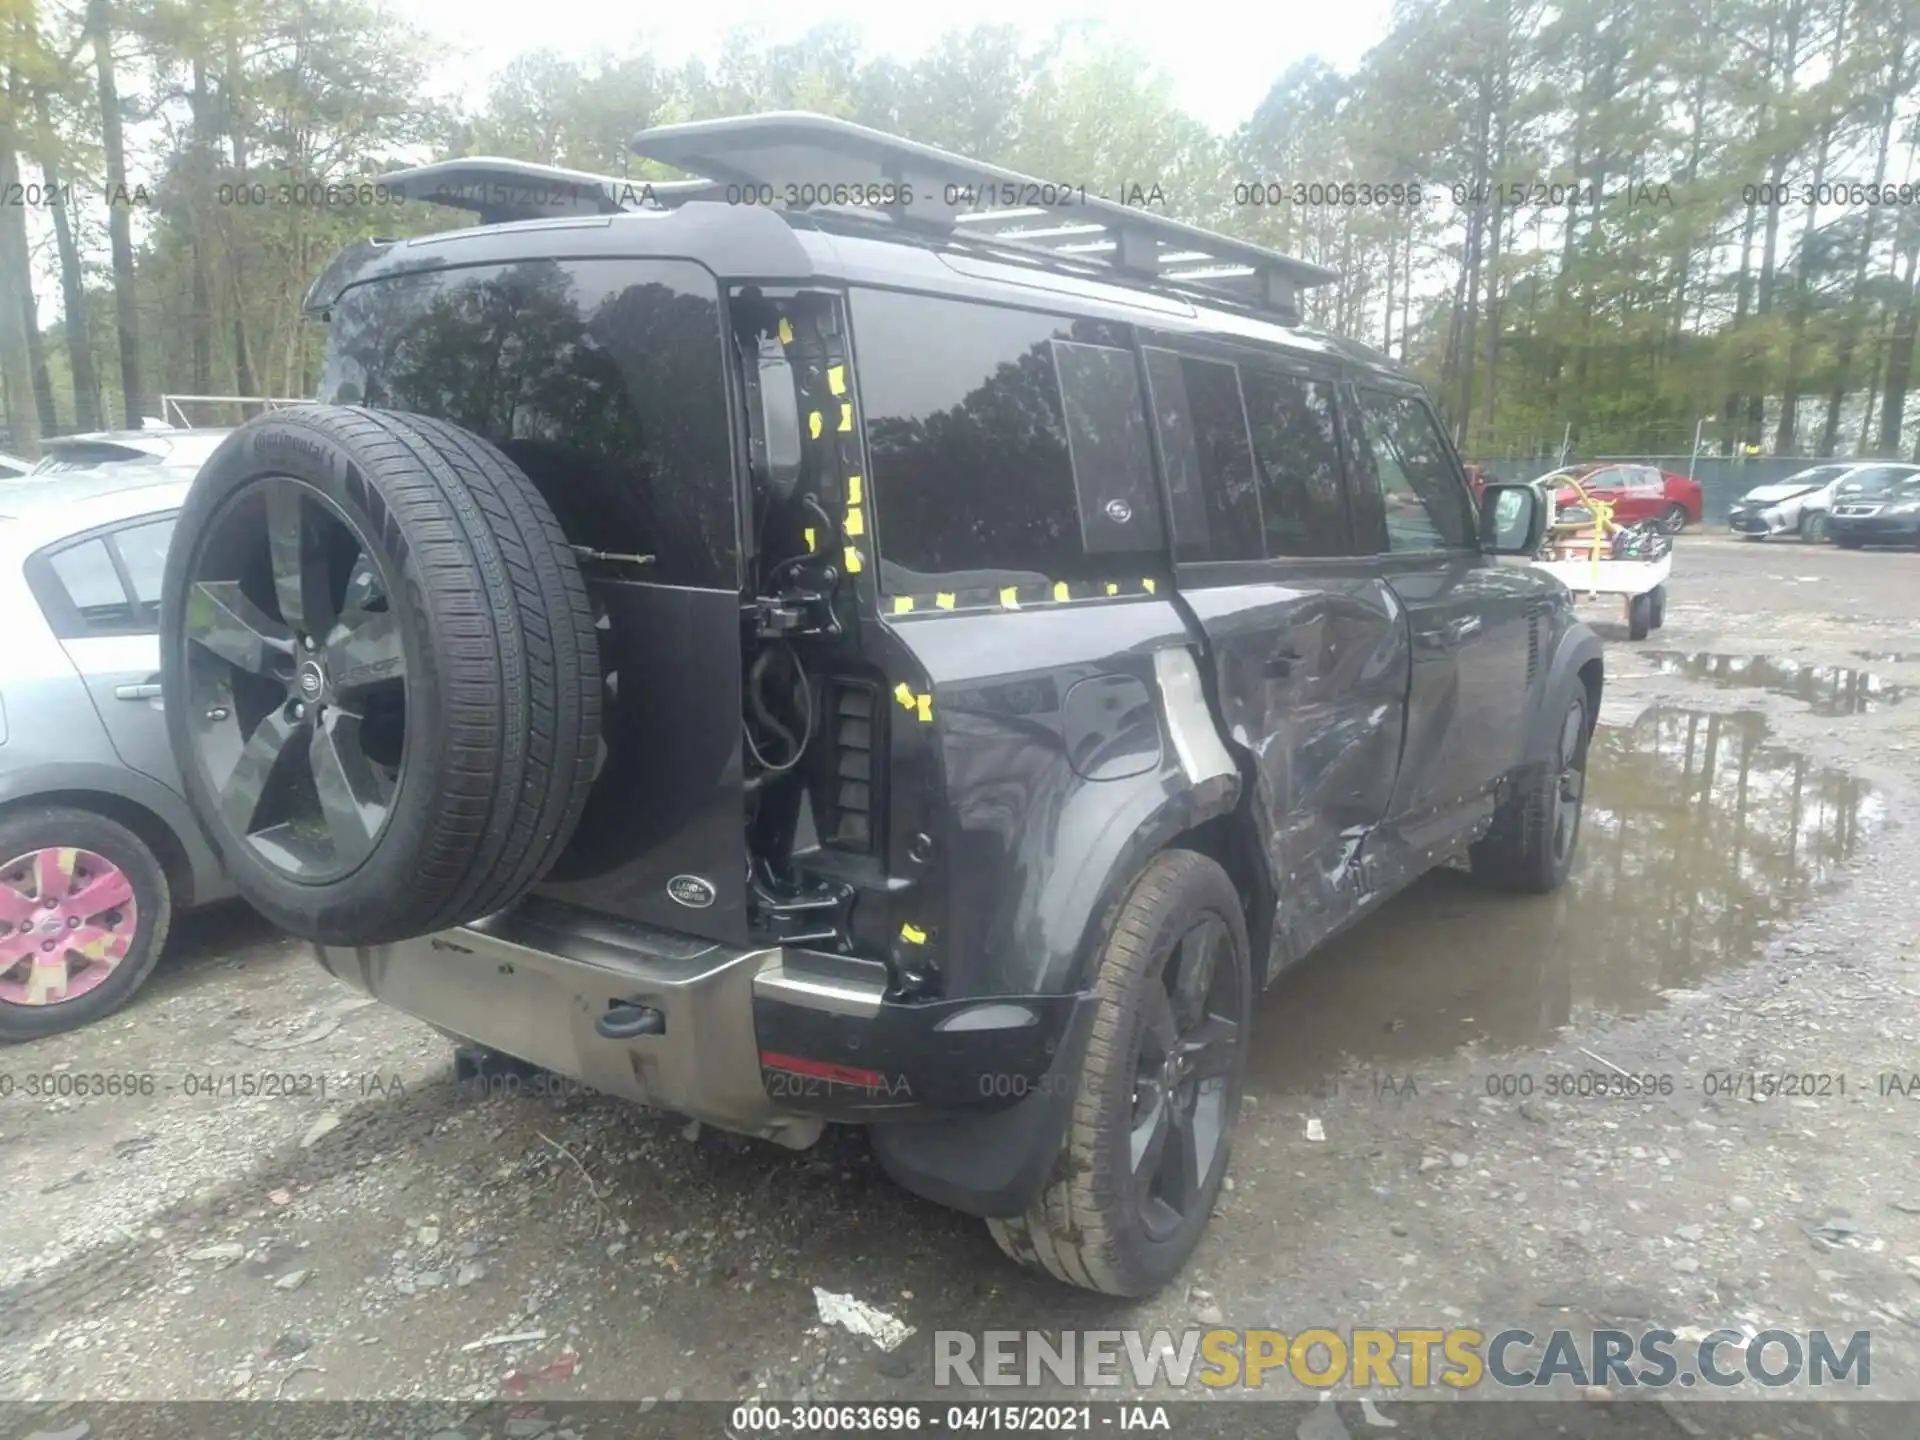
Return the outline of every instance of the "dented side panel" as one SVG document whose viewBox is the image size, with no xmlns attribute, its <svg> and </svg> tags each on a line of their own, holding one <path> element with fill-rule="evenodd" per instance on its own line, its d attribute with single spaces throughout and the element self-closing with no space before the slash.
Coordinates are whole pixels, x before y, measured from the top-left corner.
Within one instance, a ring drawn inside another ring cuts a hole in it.
<svg viewBox="0 0 1920 1440">
<path fill-rule="evenodd" d="M 1057 992 L 1078 986 L 1098 919 L 1155 850 L 1186 828 L 1232 807 L 1239 784 L 1204 708 L 1193 666 L 1186 623 L 1176 606 L 1135 582 L 1136 595 L 1007 610 L 960 610 L 888 619 L 885 630 L 922 677 L 912 688 L 931 696 L 929 725 L 900 717 L 930 737 L 943 795 L 935 824 L 933 862 L 897 900 L 948 995 Z M 1075 694 L 1089 684 L 1115 698 L 1111 779 L 1092 756 L 1100 742 Z M 1142 690 L 1153 698 L 1154 754 L 1150 765 L 1137 764 L 1146 751 L 1124 697 Z"/>
</svg>

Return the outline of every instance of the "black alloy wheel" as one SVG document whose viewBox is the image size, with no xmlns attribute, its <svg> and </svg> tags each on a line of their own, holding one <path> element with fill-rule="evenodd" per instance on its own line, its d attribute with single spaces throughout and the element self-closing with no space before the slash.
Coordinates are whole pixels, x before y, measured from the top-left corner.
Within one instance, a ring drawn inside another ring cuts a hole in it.
<svg viewBox="0 0 1920 1440">
<path fill-rule="evenodd" d="M 226 823 L 270 870 L 303 884 L 325 884 L 351 873 L 366 860 L 387 825 L 407 767 L 408 661 L 399 618 L 388 602 L 394 587 L 377 552 L 338 506 L 312 486 L 291 476 L 265 475 L 240 487 L 212 517 L 194 556 L 184 608 L 184 665 L 188 718 L 195 756 Z"/>
<path fill-rule="evenodd" d="M 1569 865 L 1578 838 L 1583 805 L 1586 755 L 1586 707 L 1584 699 L 1574 699 L 1564 716 L 1556 750 L 1555 766 L 1557 778 L 1550 844 L 1551 859 L 1556 871 Z"/>
<path fill-rule="evenodd" d="M 1241 967 L 1221 961 L 1232 942 L 1225 924 L 1216 916 L 1202 914 L 1172 948 L 1159 984 L 1151 987 L 1141 1016 L 1129 1144 L 1135 1199 L 1142 1228 L 1153 1241 L 1168 1239 L 1200 1205 L 1212 1203 L 1204 1185 L 1227 1141 L 1238 1097 L 1232 1082 L 1246 1004 Z"/>
</svg>

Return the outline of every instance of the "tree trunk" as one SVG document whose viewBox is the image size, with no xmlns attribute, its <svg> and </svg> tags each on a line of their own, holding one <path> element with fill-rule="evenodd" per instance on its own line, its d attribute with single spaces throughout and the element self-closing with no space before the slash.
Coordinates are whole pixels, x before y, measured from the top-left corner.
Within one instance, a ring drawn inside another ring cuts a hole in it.
<svg viewBox="0 0 1920 1440">
<path fill-rule="evenodd" d="M 63 203 L 50 206 L 60 270 L 65 335 L 73 390 L 76 428 L 83 433 L 101 428 L 101 400 L 99 382 L 95 368 L 83 270 L 68 209 Z M 49 195 L 60 194 L 59 170 L 50 159 L 42 164 L 42 182 Z M 41 107 L 43 129 L 46 123 L 44 101 Z"/>
<path fill-rule="evenodd" d="M 33 393 L 40 432 L 43 437 L 60 433 L 60 426 L 50 374 L 48 370 L 45 343 L 38 324 L 38 306 L 32 291 L 30 274 L 23 288 L 23 312 Z"/>
<path fill-rule="evenodd" d="M 1776 204 L 1767 208 L 1756 312 L 1763 319 L 1773 311 L 1781 207 Z M 1790 96 L 1797 75 L 1799 34 L 1803 11 L 1803 0 L 1790 0 L 1787 10 L 1783 61 L 1780 67 L 1783 89 Z M 1745 440 L 1749 446 L 1758 447 L 1763 434 L 1765 397 L 1762 388 L 1749 397 Z M 1776 194 L 1782 184 L 1790 156 L 1776 143 L 1767 179 Z"/>
<path fill-rule="evenodd" d="M 208 275 L 208 239 L 200 205 L 188 210 L 191 281 L 191 314 L 190 319 L 192 384 L 196 394 L 207 394 L 213 390 L 211 348 L 213 321 L 211 293 Z M 210 136 L 215 132 L 204 58 L 196 53 L 192 62 L 192 172 L 204 195 L 211 187 L 212 177 Z"/>
<path fill-rule="evenodd" d="M 1904 404 L 1914 362 L 1916 330 L 1920 328 L 1920 296 L 1915 289 L 1916 269 L 1920 264 L 1920 236 L 1916 236 L 1914 244 L 1907 252 L 1905 273 L 1902 279 L 1903 301 L 1895 322 L 1888 351 L 1880 433 L 1876 453 L 1883 458 L 1898 458 L 1904 422 Z"/>
<path fill-rule="evenodd" d="M 1826 418 L 1819 454 L 1823 457 L 1831 456 L 1837 446 L 1840 413 L 1851 378 L 1851 370 L 1861 330 L 1866 321 L 1863 306 L 1867 272 L 1870 266 L 1880 206 L 1868 206 L 1861 242 L 1850 287 L 1847 312 L 1838 344 Z M 1873 182 L 1877 186 L 1885 183 L 1898 104 L 1894 97 L 1901 95 L 1905 82 L 1906 37 L 1903 31 L 1897 35 L 1894 52 L 1889 63 L 1888 85 L 1884 95 Z M 1867 426 L 1871 424 L 1873 398 L 1870 387 L 1866 408 Z"/>
<path fill-rule="evenodd" d="M 37 455 L 41 434 L 40 415 L 34 402 L 36 374 L 27 320 L 32 301 L 28 283 L 29 259 L 22 205 L 0 206 L 0 368 L 5 377 L 4 411 L 14 450 L 29 457 Z M 8 126 L 0 129 L 0 195 L 20 182 L 14 131 Z"/>
<path fill-rule="evenodd" d="M 257 392 L 245 323 L 246 285 L 242 244 L 235 239 L 228 245 L 236 394 L 249 397 Z M 223 87 L 223 109 L 232 148 L 236 185 L 246 184 L 248 159 L 246 128 L 238 98 L 243 80 L 236 41 L 230 35 Z M 243 405 L 240 409 L 242 418 L 247 418 L 249 408 Z"/>
<path fill-rule="evenodd" d="M 89 0 L 85 26 L 95 54 L 102 139 L 108 189 L 110 246 L 125 425 L 138 429 L 144 407 L 141 376 L 139 330 L 123 132 L 112 45 L 113 20 L 110 0 Z"/>
</svg>

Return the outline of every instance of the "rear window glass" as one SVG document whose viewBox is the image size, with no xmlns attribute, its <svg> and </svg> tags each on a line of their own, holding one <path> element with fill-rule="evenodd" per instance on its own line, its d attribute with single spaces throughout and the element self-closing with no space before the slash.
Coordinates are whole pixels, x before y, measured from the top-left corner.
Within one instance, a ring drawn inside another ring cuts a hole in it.
<svg viewBox="0 0 1920 1440">
<path fill-rule="evenodd" d="M 1114 575 L 1113 552 L 1159 544 L 1144 420 L 1130 352 L 1094 353 L 1126 339 L 1113 327 L 1001 307 L 858 289 L 851 301 L 883 588 L 893 592 L 1090 581 Z"/>
<path fill-rule="evenodd" d="M 1262 554 L 1261 521 L 1253 454 L 1236 366 L 1185 356 L 1164 349 L 1147 348 L 1146 363 L 1166 469 L 1178 559 L 1191 562 L 1258 559 Z"/>
<path fill-rule="evenodd" d="M 332 310 L 321 389 L 323 401 L 421 412 L 458 424 L 501 446 L 538 484 L 570 538 L 611 551 L 655 555 L 648 577 L 661 583 L 733 590 L 740 586 L 731 439 L 717 283 L 702 267 L 678 261 L 535 261 L 394 276 L 350 288 Z"/>
</svg>

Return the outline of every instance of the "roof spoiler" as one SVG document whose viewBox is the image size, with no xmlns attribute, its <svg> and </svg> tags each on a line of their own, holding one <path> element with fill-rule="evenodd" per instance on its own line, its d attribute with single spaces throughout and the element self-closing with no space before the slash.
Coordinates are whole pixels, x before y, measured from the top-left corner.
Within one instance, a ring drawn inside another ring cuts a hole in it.
<svg viewBox="0 0 1920 1440">
<path fill-rule="evenodd" d="M 721 188 L 707 180 L 657 181 L 608 176 L 498 157 L 477 156 L 444 161 L 390 173 L 375 181 L 405 199 L 438 204 L 474 213 L 482 225 L 582 215 L 612 215 L 634 210 L 671 208 L 692 199 L 717 198 Z"/>
</svg>

